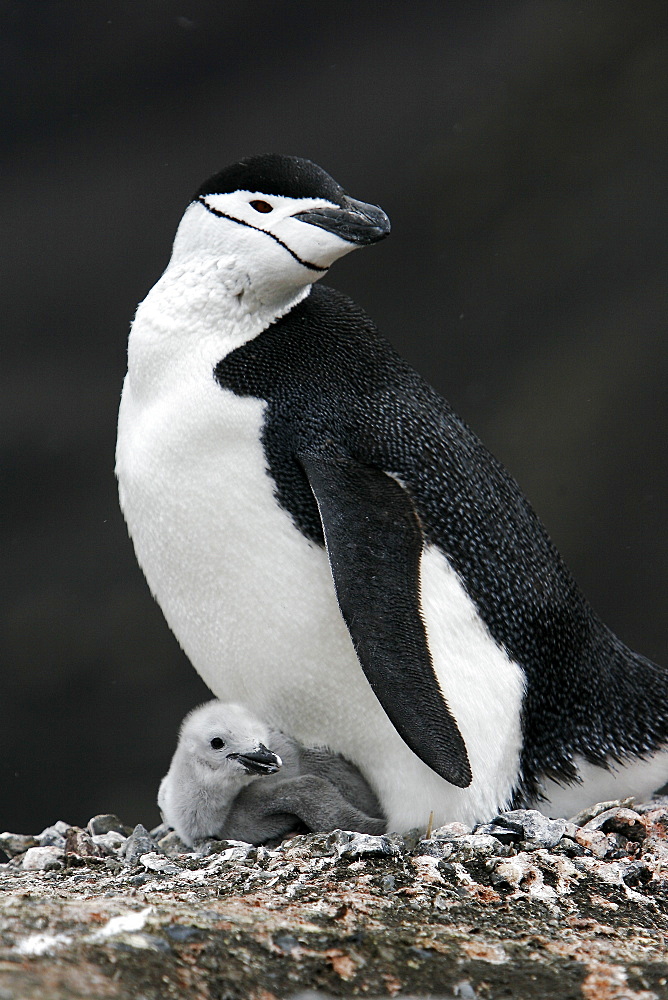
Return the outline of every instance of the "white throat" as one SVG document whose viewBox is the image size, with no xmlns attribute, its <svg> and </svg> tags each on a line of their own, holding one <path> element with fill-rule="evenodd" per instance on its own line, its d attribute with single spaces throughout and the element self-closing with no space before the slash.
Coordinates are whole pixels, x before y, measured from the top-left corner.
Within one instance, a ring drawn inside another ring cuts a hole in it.
<svg viewBox="0 0 668 1000">
<path fill-rule="evenodd" d="M 221 257 L 192 256 L 184 260 L 172 260 L 163 275 L 139 306 L 131 330 L 128 346 L 128 371 L 126 383 L 136 401 L 149 402 L 154 392 L 164 394 L 171 383 L 181 381 L 195 362 L 213 367 L 225 356 L 256 336 L 291 309 L 310 293 L 311 284 L 275 290 L 275 294 L 262 302 L 234 254 Z"/>
</svg>

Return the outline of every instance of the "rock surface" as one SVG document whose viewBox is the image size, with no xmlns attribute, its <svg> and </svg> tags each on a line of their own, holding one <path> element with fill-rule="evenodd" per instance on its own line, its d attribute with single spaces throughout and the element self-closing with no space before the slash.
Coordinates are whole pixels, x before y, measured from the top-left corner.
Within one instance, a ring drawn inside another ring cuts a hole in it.
<svg viewBox="0 0 668 1000">
<path fill-rule="evenodd" d="M 668 799 L 658 799 L 646 804 L 604 803 L 558 825 L 534 810 L 517 810 L 475 830 L 454 823 L 433 832 L 373 837 L 344 831 L 297 836 L 272 849 L 227 841 L 204 841 L 189 851 L 164 828 L 125 827 L 117 817 L 95 817 L 84 831 L 60 821 L 36 837 L 0 834 L 0 843 L 10 860 L 0 867 L 0 1000 L 161 1000 L 171 997 L 199 1000 L 313 1000 L 317 997 L 423 997 L 470 1000 L 664 1000 L 668 995 Z"/>
</svg>

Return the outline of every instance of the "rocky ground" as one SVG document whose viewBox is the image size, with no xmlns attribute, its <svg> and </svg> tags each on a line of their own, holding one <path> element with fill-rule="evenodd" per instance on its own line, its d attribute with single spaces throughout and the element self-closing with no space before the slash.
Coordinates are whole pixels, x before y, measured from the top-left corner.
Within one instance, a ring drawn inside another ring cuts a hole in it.
<svg viewBox="0 0 668 1000">
<path fill-rule="evenodd" d="M 316 997 L 458 997 L 464 1000 L 547 1000 L 661 1000 L 668 997 L 668 797 L 638 806 L 630 801 L 598 804 L 566 823 L 529 810 L 506 813 L 474 832 L 460 824 L 398 836 L 373 837 L 340 831 L 294 837 L 271 849 L 224 841 L 204 841 L 189 852 L 172 831 L 125 827 L 115 816 L 94 817 L 85 830 L 59 822 L 36 837 L 5 833 L 0 843 L 10 861 L 0 867 L 0 1000 L 159 1000 L 176 997 L 198 1000 L 309 1000 Z"/>
</svg>

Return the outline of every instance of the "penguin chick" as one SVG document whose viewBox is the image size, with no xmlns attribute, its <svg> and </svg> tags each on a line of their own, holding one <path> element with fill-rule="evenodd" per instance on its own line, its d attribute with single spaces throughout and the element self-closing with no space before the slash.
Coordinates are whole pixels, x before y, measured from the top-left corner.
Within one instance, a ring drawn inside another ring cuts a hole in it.
<svg viewBox="0 0 668 1000">
<path fill-rule="evenodd" d="M 186 844 L 213 834 L 222 829 L 234 799 L 243 787 L 261 775 L 276 773 L 281 768 L 283 760 L 265 745 L 269 738 L 269 729 L 240 705 L 213 701 L 192 710 L 185 718 L 180 728 L 179 739 L 168 773 L 162 780 L 158 794 L 158 804 L 165 822 L 174 829 Z"/>
<path fill-rule="evenodd" d="M 376 834 L 384 832 L 386 824 L 377 798 L 355 767 L 343 758 L 324 749 L 305 748 L 285 734 L 267 727 L 241 706 L 212 700 L 189 713 L 182 725 L 177 748 L 168 773 L 161 782 L 158 800 L 165 822 L 174 828 L 186 844 L 210 836 L 259 844 L 275 840 L 301 827 L 314 832 L 341 828 Z"/>
</svg>

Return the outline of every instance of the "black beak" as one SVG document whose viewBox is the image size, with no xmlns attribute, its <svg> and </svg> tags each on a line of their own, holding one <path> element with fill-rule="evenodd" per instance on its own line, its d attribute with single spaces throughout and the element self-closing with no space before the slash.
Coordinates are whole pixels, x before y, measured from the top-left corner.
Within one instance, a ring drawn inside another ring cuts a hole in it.
<svg viewBox="0 0 668 1000">
<path fill-rule="evenodd" d="M 389 235 L 391 227 L 389 219 L 381 208 L 344 196 L 341 208 L 317 208 L 296 213 L 293 217 L 332 233 L 349 242 L 359 245 L 371 244 L 379 241 Z"/>
<path fill-rule="evenodd" d="M 261 744 L 260 744 L 256 750 L 246 753 L 232 753 L 228 755 L 228 759 L 238 760 L 249 774 L 265 775 L 275 773 L 282 765 L 282 761 L 280 757 Z"/>
</svg>

